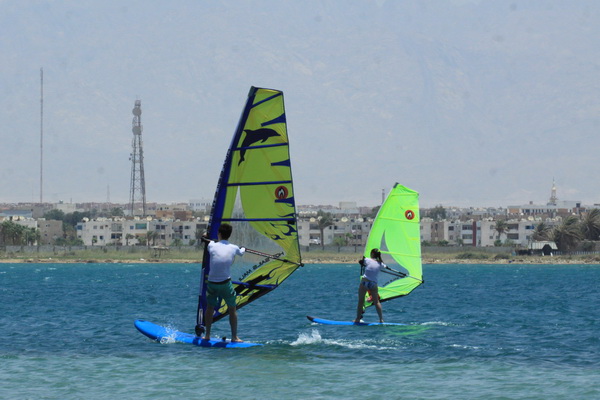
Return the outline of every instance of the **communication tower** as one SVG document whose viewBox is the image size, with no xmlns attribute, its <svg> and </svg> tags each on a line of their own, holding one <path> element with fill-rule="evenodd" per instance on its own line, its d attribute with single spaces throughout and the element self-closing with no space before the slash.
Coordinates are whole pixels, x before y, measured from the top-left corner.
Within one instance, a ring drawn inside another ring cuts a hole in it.
<svg viewBox="0 0 600 400">
<path fill-rule="evenodd" d="M 131 217 L 136 215 L 136 206 L 141 207 L 141 216 L 146 216 L 146 205 L 145 184 L 143 160 L 142 132 L 141 115 L 141 100 L 136 100 L 132 112 L 134 116 L 132 123 L 133 140 L 132 141 L 132 151 L 130 158 L 132 164 L 131 175 L 130 198 L 130 205 Z M 137 215 L 140 215 L 139 211 Z"/>
<path fill-rule="evenodd" d="M 40 68 L 40 206 L 43 202 L 43 68 Z"/>
</svg>

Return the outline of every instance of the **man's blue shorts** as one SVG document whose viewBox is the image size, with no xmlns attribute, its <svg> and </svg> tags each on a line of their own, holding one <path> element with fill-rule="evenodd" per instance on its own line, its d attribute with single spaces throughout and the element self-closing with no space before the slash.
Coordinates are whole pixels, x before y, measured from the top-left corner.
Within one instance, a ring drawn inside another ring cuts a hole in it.
<svg viewBox="0 0 600 400">
<path fill-rule="evenodd" d="M 236 294 L 234 290 L 230 279 L 226 282 L 222 283 L 207 282 L 207 303 L 212 306 L 216 308 L 220 306 L 221 300 L 224 300 L 228 307 L 236 307 Z"/>
</svg>

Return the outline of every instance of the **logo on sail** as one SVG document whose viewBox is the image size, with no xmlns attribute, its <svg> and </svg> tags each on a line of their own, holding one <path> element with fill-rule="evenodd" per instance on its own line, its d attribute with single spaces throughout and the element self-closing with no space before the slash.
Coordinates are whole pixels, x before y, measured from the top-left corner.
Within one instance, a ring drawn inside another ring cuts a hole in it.
<svg viewBox="0 0 600 400">
<path fill-rule="evenodd" d="M 275 197 L 280 200 L 285 199 L 288 197 L 288 190 L 286 186 L 280 186 L 275 189 Z"/>
<path fill-rule="evenodd" d="M 411 210 L 407 210 L 405 213 L 405 215 L 406 219 L 411 220 L 415 218 L 415 213 Z"/>
</svg>

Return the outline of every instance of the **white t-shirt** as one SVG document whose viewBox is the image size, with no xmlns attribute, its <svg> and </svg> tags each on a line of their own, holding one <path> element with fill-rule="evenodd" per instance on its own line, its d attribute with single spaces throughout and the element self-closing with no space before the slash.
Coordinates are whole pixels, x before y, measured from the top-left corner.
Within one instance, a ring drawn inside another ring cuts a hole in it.
<svg viewBox="0 0 600 400">
<path fill-rule="evenodd" d="M 220 282 L 230 278 L 230 268 L 236 255 L 242 256 L 245 252 L 245 248 L 241 248 L 234 244 L 232 244 L 225 240 L 222 240 L 218 242 L 210 241 L 208 245 L 208 249 L 210 256 L 210 270 L 208 276 L 208 280 L 212 282 Z"/>
<path fill-rule="evenodd" d="M 365 269 L 363 277 L 367 279 L 376 283 L 378 282 L 378 276 L 380 271 L 386 267 L 386 265 L 370 258 L 365 258 L 364 263 Z"/>
</svg>

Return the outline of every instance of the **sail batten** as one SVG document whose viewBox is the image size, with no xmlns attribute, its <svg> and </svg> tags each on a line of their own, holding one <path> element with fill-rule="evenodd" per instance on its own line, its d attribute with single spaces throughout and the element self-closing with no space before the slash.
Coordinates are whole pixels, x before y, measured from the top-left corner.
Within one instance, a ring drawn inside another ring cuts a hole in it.
<svg viewBox="0 0 600 400">
<path fill-rule="evenodd" d="M 291 219 L 289 218 L 251 218 L 253 219 L 247 218 L 225 218 L 221 220 L 224 222 L 247 222 L 256 221 L 254 222 L 263 221 L 288 221 Z"/>
<path fill-rule="evenodd" d="M 232 281 L 237 294 L 236 301 L 238 309 L 263 296 L 273 290 L 302 265 L 300 252 L 286 118 L 283 93 L 276 90 L 252 87 L 228 150 L 220 176 L 209 221 L 208 233 L 211 240 L 216 240 L 218 227 L 225 221 L 233 226 L 231 242 L 243 247 L 254 248 L 260 251 L 249 251 L 232 266 Z M 210 266 L 210 256 L 205 250 L 202 268 L 201 290 L 198 309 L 198 323 L 202 324 L 203 312 L 206 308 L 205 282 Z M 213 320 L 217 321 L 228 313 L 223 301 L 215 311 Z"/>
<path fill-rule="evenodd" d="M 289 180 L 287 181 L 279 181 L 259 182 L 232 182 L 227 184 L 226 186 L 231 186 L 229 187 L 238 186 L 242 186 L 261 185 L 265 185 L 286 184 L 290 184 L 293 182 Z"/>
<path fill-rule="evenodd" d="M 259 101 L 249 107 L 253 108 L 257 107 L 265 102 L 267 102 L 281 96 L 283 96 L 283 94 L 282 92 L 278 92 L 278 93 Z M 284 115 L 283 113 L 282 115 Z"/>
<path fill-rule="evenodd" d="M 250 146 L 244 147 L 240 147 L 233 149 L 234 151 L 249 150 L 261 149 L 266 148 L 275 147 L 288 146 L 288 144 L 286 143 L 281 143 L 283 144 L 262 145 Z"/>
</svg>

